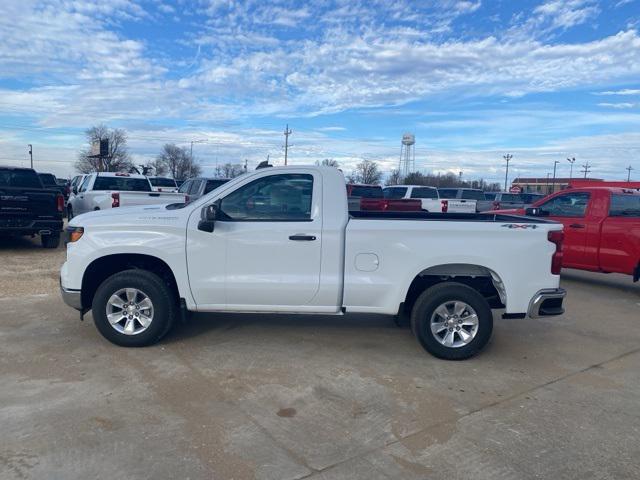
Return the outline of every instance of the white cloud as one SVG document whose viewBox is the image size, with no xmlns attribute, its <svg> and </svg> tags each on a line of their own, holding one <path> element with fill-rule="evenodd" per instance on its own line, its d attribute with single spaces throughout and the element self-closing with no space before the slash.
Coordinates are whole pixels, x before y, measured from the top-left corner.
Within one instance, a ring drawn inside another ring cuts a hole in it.
<svg viewBox="0 0 640 480">
<path fill-rule="evenodd" d="M 640 104 L 636 103 L 627 102 L 611 103 L 604 102 L 602 103 L 598 103 L 598 106 L 619 109 L 628 109 L 633 108 L 639 105 L 640 105 Z"/>
<path fill-rule="evenodd" d="M 598 92 L 594 94 L 596 95 L 618 95 L 623 96 L 636 95 L 640 95 L 640 89 L 623 89 L 619 90 L 608 91 Z"/>
</svg>

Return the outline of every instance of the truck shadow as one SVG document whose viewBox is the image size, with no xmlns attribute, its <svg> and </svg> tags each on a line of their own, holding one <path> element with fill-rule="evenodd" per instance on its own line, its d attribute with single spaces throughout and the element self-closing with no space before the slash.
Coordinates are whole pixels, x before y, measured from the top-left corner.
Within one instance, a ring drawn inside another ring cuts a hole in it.
<svg viewBox="0 0 640 480">
<path fill-rule="evenodd" d="M 37 250 L 42 249 L 40 241 L 38 237 L 30 238 L 32 237 L 25 237 L 21 236 L 17 237 L 11 236 L 0 236 L 0 250 Z"/>
<path fill-rule="evenodd" d="M 586 285 L 599 288 L 612 289 L 617 291 L 631 294 L 635 296 L 640 296 L 640 282 L 634 283 L 630 275 L 612 274 L 608 274 L 575 270 L 569 270 L 563 269 L 561 276 L 562 282 L 570 295 L 571 287 L 571 282 L 575 282 L 582 285 Z"/>
</svg>

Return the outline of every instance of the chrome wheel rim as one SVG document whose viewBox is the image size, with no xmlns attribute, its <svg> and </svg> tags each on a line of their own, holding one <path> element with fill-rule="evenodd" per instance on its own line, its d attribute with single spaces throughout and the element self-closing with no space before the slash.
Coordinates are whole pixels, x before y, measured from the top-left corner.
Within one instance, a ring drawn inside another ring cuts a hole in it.
<svg viewBox="0 0 640 480">
<path fill-rule="evenodd" d="M 110 325 L 118 332 L 127 335 L 136 335 L 141 333 L 148 329 L 152 322 L 154 313 L 154 308 L 152 303 L 148 296 L 140 290 L 133 288 L 125 288 L 117 291 L 108 299 L 106 307 L 106 315 Z"/>
<path fill-rule="evenodd" d="M 479 324 L 477 314 L 473 308 L 465 302 L 457 300 L 452 300 L 443 303 L 435 309 L 431 317 L 430 324 L 431 332 L 433 336 L 440 344 L 449 348 L 460 348 L 470 343 L 475 337 L 478 331 Z"/>
</svg>

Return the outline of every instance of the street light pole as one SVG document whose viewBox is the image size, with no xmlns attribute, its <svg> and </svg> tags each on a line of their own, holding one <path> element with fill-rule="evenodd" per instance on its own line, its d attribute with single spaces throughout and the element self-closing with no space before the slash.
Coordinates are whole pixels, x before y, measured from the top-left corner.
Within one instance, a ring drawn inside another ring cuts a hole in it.
<svg viewBox="0 0 640 480">
<path fill-rule="evenodd" d="M 567 158 L 567 160 L 570 164 L 570 174 L 569 178 L 571 181 L 572 177 L 572 173 L 573 165 L 574 164 L 576 160 L 575 157 L 571 157 L 573 158 Z"/>
<path fill-rule="evenodd" d="M 33 159 L 32 148 L 32 144 L 28 144 L 29 149 L 30 161 L 30 168 L 33 169 Z"/>
<path fill-rule="evenodd" d="M 509 164 L 510 160 L 514 157 L 510 154 L 507 154 L 502 157 L 505 159 L 506 163 L 505 181 L 504 184 L 504 191 L 507 191 L 508 172 L 509 166 Z"/>
<path fill-rule="evenodd" d="M 556 174 L 556 168 L 558 163 L 561 163 L 557 160 L 555 160 L 554 163 L 553 177 L 552 186 L 553 192 L 551 193 L 555 193 Z"/>
<path fill-rule="evenodd" d="M 630 180 L 630 174 L 632 170 L 634 170 L 635 169 L 631 166 L 627 166 L 629 167 L 626 167 L 627 172 L 628 170 L 627 182 L 631 181 Z"/>
</svg>

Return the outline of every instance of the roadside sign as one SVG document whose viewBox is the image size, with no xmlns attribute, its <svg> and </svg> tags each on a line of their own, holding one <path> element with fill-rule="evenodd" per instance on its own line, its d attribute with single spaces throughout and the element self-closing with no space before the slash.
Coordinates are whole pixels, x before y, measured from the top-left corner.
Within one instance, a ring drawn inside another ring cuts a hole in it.
<svg viewBox="0 0 640 480">
<path fill-rule="evenodd" d="M 511 188 L 510 186 L 509 192 L 512 193 L 517 194 L 522 193 L 522 188 L 518 186 L 512 186 Z"/>
</svg>

